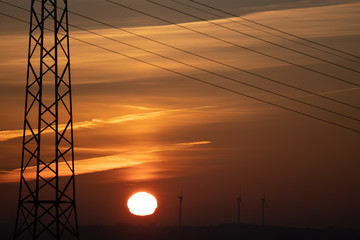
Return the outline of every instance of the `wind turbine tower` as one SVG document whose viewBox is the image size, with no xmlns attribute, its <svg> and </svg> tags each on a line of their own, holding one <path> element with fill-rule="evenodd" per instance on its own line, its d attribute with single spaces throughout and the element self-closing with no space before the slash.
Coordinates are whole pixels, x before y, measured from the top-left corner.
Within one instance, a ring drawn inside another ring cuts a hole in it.
<svg viewBox="0 0 360 240">
<path fill-rule="evenodd" d="M 240 224 L 240 215 L 241 211 L 240 213 L 241 198 L 241 192 L 237 198 L 236 197 L 237 201 L 237 224 Z"/>
<path fill-rule="evenodd" d="M 17 214 L 14 235 L 14 239 L 51 240 L 65 240 L 79 239 L 77 216 L 75 202 L 75 184 L 74 161 L 72 103 L 70 71 L 69 33 L 67 0 L 30 0 L 31 6 L 26 90 L 25 101 L 25 109 L 19 196 Z"/>
<path fill-rule="evenodd" d="M 265 202 L 265 193 L 261 199 L 260 199 L 262 204 L 262 208 L 261 221 L 262 226 L 264 226 L 264 218 L 265 214 L 264 216 Z"/>
<path fill-rule="evenodd" d="M 179 227 L 183 226 L 182 225 L 182 204 L 183 196 L 182 191 L 180 196 L 178 196 L 179 202 Z"/>
</svg>

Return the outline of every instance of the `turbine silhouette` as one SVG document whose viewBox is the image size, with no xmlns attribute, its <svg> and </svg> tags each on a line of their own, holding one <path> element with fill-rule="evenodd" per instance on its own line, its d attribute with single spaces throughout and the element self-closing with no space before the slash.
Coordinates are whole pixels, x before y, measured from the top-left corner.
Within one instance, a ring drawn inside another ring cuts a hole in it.
<svg viewBox="0 0 360 240">
<path fill-rule="evenodd" d="M 239 195 L 236 199 L 237 199 L 237 224 L 240 224 L 240 215 L 241 211 L 240 207 L 241 203 L 241 191 Z"/>
<path fill-rule="evenodd" d="M 179 202 L 179 227 L 183 226 L 182 225 L 182 205 L 183 195 L 182 190 L 180 196 L 178 196 Z"/>
<path fill-rule="evenodd" d="M 260 199 L 262 203 L 262 208 L 261 223 L 263 227 L 264 225 L 264 221 L 265 213 L 264 215 L 265 203 L 265 193 L 264 193 L 262 198 Z"/>
</svg>

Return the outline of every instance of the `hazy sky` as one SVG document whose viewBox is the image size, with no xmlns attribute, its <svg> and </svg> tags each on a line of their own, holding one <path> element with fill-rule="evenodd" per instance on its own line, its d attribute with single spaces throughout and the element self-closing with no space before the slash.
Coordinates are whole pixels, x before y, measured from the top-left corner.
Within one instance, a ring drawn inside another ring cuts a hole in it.
<svg viewBox="0 0 360 240">
<path fill-rule="evenodd" d="M 360 73 L 360 59 L 348 56 L 348 60 L 313 49 L 255 29 L 254 27 L 283 36 L 287 36 L 237 18 L 221 19 L 169 0 L 160 2 L 205 19 L 216 19 L 214 23 L 353 69 L 353 71 L 278 47 L 212 24 L 181 15 L 144 1 L 120 1 L 126 5 L 217 38 L 210 38 L 174 25 L 169 25 L 104 1 L 70 1 L 70 10 L 120 27 L 129 31 L 214 60 L 223 65 L 197 57 L 76 16 L 70 15 L 70 23 L 114 39 L 111 40 L 71 27 L 71 36 L 179 73 L 174 73 L 71 39 L 71 52 L 76 169 L 77 175 L 77 204 L 79 224 L 106 224 L 147 222 L 175 225 L 177 221 L 178 193 L 183 192 L 183 224 L 188 225 L 203 225 L 236 222 L 236 198 L 241 190 L 243 199 L 242 223 L 260 224 L 260 198 L 266 193 L 266 223 L 272 225 L 311 227 L 341 226 L 360 227 L 359 215 L 360 181 L 359 170 L 360 116 Z M 13 225 L 16 214 L 23 119 L 27 56 L 28 26 L 0 14 L 0 213 L 0 224 Z M 201 1 L 253 20 L 350 53 L 360 57 L 360 1 L 227 1 Z M 159 199 L 157 214 L 145 219 L 131 216 L 126 209 L 126 200 L 133 193 L 141 190 L 149 191 Z M 24 20 L 28 20 L 28 13 L 0 3 L 0 11 Z M 240 95 L 193 80 L 179 74 L 187 75 L 249 96 Z M 309 91 L 304 92 L 254 76 L 256 74 Z M 310 91 L 354 106 L 347 106 L 311 95 Z M 285 107 L 342 126 L 336 126 L 284 109 Z M 300 101 L 349 116 L 353 119 L 316 109 Z M 23 1 L 10 1 L 15 4 L 29 8 Z M 195 7 L 211 11 L 188 1 L 182 1 Z M 293 65 L 268 57 L 264 54 L 288 61 Z M 299 65 L 323 73 L 319 74 L 294 65 Z M 176 60 L 171 61 L 151 52 Z M 278 94 L 297 100 L 285 99 Z"/>
</svg>

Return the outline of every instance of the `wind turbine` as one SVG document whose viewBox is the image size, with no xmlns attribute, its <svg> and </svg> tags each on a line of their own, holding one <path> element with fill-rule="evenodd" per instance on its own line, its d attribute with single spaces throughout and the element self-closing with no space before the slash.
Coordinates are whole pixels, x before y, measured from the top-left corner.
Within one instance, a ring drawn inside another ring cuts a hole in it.
<svg viewBox="0 0 360 240">
<path fill-rule="evenodd" d="M 240 224 L 240 211 L 241 197 L 241 191 L 239 195 L 236 199 L 237 199 L 237 223 Z"/>
<path fill-rule="evenodd" d="M 264 193 L 262 198 L 260 199 L 262 203 L 262 216 L 261 221 L 263 227 L 264 225 L 264 215 L 265 201 L 265 193 Z"/>
<path fill-rule="evenodd" d="M 182 220 L 181 218 L 183 216 L 181 215 L 182 211 L 182 203 L 183 195 L 181 190 L 181 194 L 182 195 L 178 196 L 179 202 L 179 227 L 183 226 L 182 225 L 181 219 Z"/>
</svg>

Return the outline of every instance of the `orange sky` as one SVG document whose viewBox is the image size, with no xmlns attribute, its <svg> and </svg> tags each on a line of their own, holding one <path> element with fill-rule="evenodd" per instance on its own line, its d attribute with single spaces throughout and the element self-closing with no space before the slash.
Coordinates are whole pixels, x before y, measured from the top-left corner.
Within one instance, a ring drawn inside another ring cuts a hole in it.
<svg viewBox="0 0 360 240">
<path fill-rule="evenodd" d="M 159 224 L 177 224 L 177 197 L 182 189 L 184 196 L 184 224 L 200 225 L 236 222 L 236 198 L 241 188 L 244 200 L 242 222 L 258 224 L 260 220 L 260 198 L 264 191 L 268 200 L 266 220 L 269 224 L 306 227 L 343 226 L 360 227 L 358 205 L 360 181 L 359 174 L 359 133 L 351 131 L 210 86 L 85 44 L 72 39 L 71 46 L 76 168 L 77 176 L 77 203 L 80 224 L 131 222 L 135 223 L 140 220 L 128 214 L 125 201 L 133 192 L 144 190 L 153 193 L 159 200 L 158 212 L 147 220 Z M 27 25 L 19 27 L 19 32 L 0 32 L 0 182 L 0 212 L 4 212 L 0 218 L 0 223 L 11 224 L 15 217 L 18 186 L 22 133 L 27 50 Z M 128 30 L 215 60 L 359 106 L 360 88 L 300 69 L 177 27 L 170 25 L 127 28 Z M 359 55 L 360 25 L 360 1 L 348 4 L 261 12 L 245 15 L 250 19 Z M 73 28 L 70 35 L 136 58 L 289 108 L 359 130 L 359 122 L 328 113 L 246 86 L 201 71 Z M 213 72 L 304 101 L 360 118 L 360 111 L 353 108 L 334 104 L 302 92 L 272 83 L 218 64 L 204 60 L 116 30 L 94 26 L 96 32 Z M 184 26 L 272 55 L 358 83 L 360 74 L 326 64 L 214 26 L 205 22 L 190 22 Z M 223 19 L 214 22 L 333 61 L 359 70 L 359 64 L 339 59 L 228 21 Z M 12 24 L 13 20 L 0 15 L 0 21 Z"/>
</svg>

